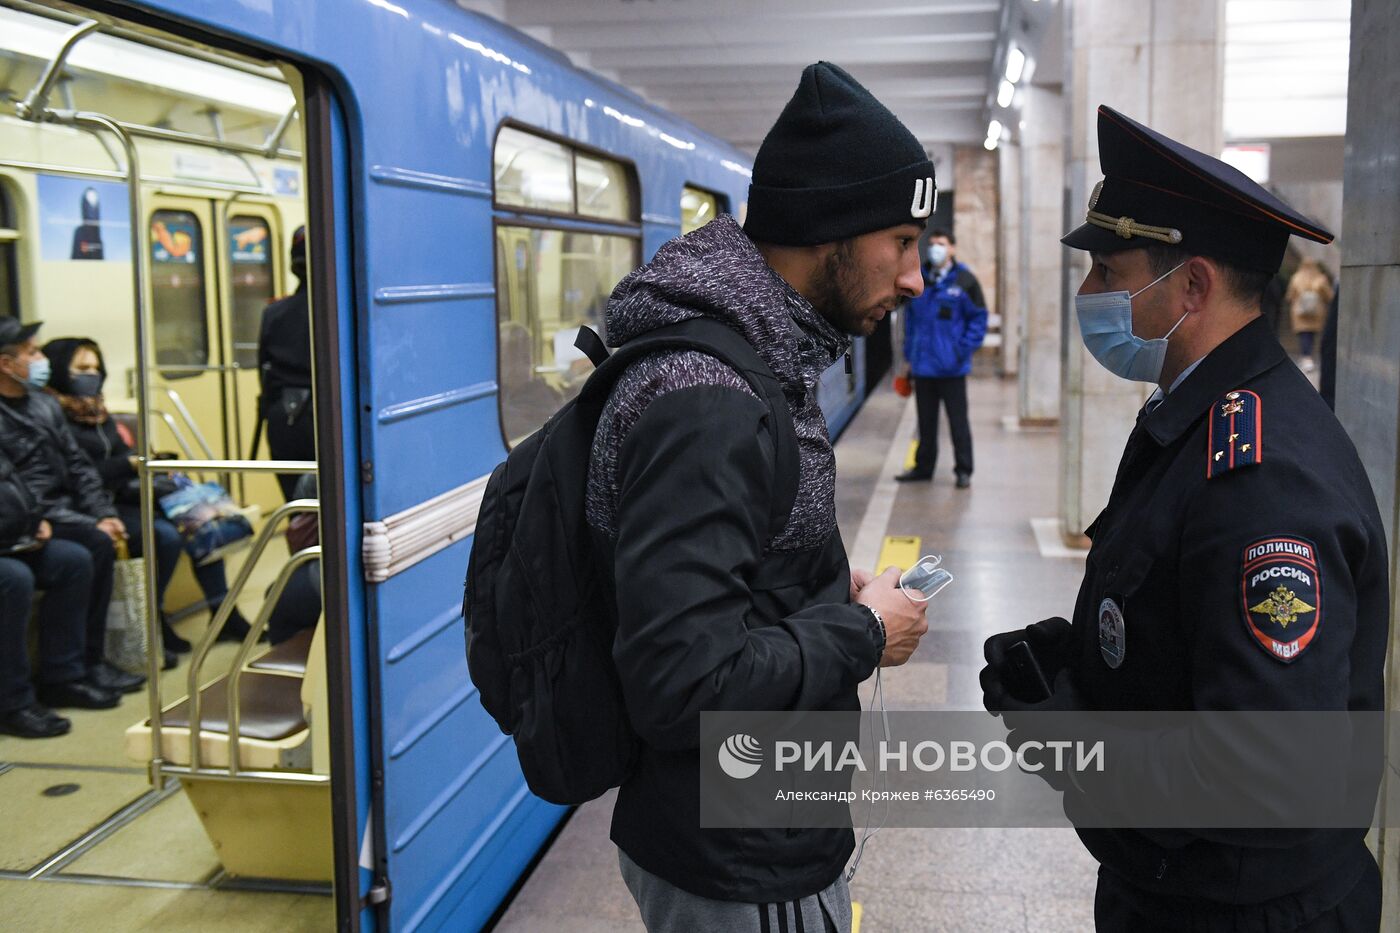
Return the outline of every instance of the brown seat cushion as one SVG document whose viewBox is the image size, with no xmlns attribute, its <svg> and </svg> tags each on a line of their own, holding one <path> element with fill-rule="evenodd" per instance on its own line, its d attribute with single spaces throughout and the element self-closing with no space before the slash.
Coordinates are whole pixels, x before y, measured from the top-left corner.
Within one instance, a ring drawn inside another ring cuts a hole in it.
<svg viewBox="0 0 1400 933">
<path fill-rule="evenodd" d="M 242 737 L 273 741 L 281 740 L 307 728 L 300 695 L 302 681 L 298 678 L 249 672 L 244 674 L 239 685 L 241 718 L 240 729 Z M 227 680 L 222 677 L 201 691 L 201 724 L 204 732 L 228 733 Z M 165 727 L 190 728 L 188 703 L 186 699 L 162 715 L 162 722 Z"/>
<path fill-rule="evenodd" d="M 271 671 L 286 674 L 304 675 L 310 647 L 314 634 L 314 628 L 307 628 L 298 632 L 292 637 L 274 647 L 248 665 L 250 670 Z"/>
</svg>

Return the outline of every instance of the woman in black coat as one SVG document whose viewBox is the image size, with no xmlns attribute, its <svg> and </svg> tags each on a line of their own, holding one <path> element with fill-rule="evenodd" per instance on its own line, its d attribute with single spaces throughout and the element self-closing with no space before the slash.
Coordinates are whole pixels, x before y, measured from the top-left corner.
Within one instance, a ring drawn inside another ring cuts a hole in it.
<svg viewBox="0 0 1400 933">
<path fill-rule="evenodd" d="M 88 338 L 62 338 L 50 341 L 42 348 L 52 367 L 48 391 L 58 398 L 76 441 L 94 463 L 129 535 L 128 547 L 133 558 L 144 554 L 136 453 L 106 409 L 101 391 L 107 374 L 99 345 Z M 154 520 L 158 597 L 159 606 L 182 552 L 182 536 L 173 524 L 157 513 Z M 194 574 L 211 612 L 217 608 L 229 591 L 223 562 L 194 566 Z M 242 640 L 249 626 L 235 607 L 219 636 L 221 640 Z M 177 635 L 162 616 L 164 647 L 182 653 L 190 650 L 189 642 Z"/>
</svg>

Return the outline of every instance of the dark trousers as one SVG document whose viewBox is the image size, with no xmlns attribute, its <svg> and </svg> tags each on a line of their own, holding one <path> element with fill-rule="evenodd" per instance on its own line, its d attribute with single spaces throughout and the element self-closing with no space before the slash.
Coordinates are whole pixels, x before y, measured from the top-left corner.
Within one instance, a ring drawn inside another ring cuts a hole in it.
<svg viewBox="0 0 1400 933">
<path fill-rule="evenodd" d="M 183 540 L 175 526 L 165 518 L 157 516 L 154 521 L 157 580 L 157 605 L 162 605 L 165 592 L 183 552 Z M 224 599 L 228 589 L 224 564 L 220 561 L 204 566 L 194 565 L 194 574 L 208 605 L 213 609 Z M 117 504 L 119 515 L 128 532 L 128 551 L 133 558 L 145 555 L 140 511 L 135 505 Z"/>
<path fill-rule="evenodd" d="M 915 465 L 916 472 L 931 474 L 935 471 L 938 454 L 938 428 L 940 403 L 946 408 L 954 453 L 954 468 L 956 473 L 971 475 L 973 471 L 973 455 L 972 438 L 968 414 L 966 376 L 943 378 L 914 377 L 914 384 L 919 434 Z"/>
<path fill-rule="evenodd" d="M 92 574 L 86 610 L 84 658 L 89 668 L 104 661 L 107 616 L 113 590 L 113 575 L 115 560 L 115 550 L 112 540 L 94 525 L 64 524 L 53 524 L 53 536 L 55 540 L 70 541 L 83 547 L 91 558 Z"/>
<path fill-rule="evenodd" d="M 295 571 L 270 615 L 267 628 L 270 644 L 277 645 L 305 629 L 314 627 L 319 620 L 322 608 L 321 601 L 319 561 L 310 561 Z"/>
<path fill-rule="evenodd" d="M 1159 905 L 1145 911 L 1123 895 L 1125 882 L 1105 878 L 1105 871 L 1101 868 L 1095 901 L 1095 926 L 1097 933 L 1234 933 L 1241 931 L 1305 933 L 1377 933 L 1380 929 L 1382 898 L 1380 871 L 1373 859 L 1368 859 L 1362 875 L 1341 901 L 1306 920 L 1295 920 L 1300 904 L 1306 900 L 1307 893 L 1257 905 L 1242 906 L 1233 909 L 1178 902 L 1176 909 L 1165 909 Z"/>
<path fill-rule="evenodd" d="M 315 420 L 308 404 L 302 408 L 295 419 L 289 424 L 280 404 L 274 398 L 266 423 L 266 431 L 269 454 L 273 460 L 299 460 L 312 461 L 316 460 L 315 437 Z M 294 499 L 294 489 L 301 474 L 277 474 L 277 480 L 287 501 Z"/>
<path fill-rule="evenodd" d="M 29 670 L 27 634 L 31 601 L 36 589 L 44 591 L 38 614 L 40 655 L 39 683 L 49 684 L 66 683 L 81 679 L 85 674 L 84 655 L 88 597 L 92 587 L 92 561 L 87 549 L 71 541 L 50 540 L 42 549 L 0 558 L 0 712 L 11 712 L 28 706 L 36 700 Z"/>
</svg>

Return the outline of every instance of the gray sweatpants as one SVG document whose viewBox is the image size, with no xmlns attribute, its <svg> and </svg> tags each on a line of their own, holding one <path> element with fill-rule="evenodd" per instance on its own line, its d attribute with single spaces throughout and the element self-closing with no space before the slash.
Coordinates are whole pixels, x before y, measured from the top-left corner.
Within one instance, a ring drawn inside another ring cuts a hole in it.
<svg viewBox="0 0 1400 933">
<path fill-rule="evenodd" d="M 643 869 L 619 849 L 619 860 L 622 877 L 638 905 L 642 919 L 649 933 L 850 933 L 852 920 L 850 893 L 844 874 L 824 890 L 796 901 L 759 904 L 714 900 L 692 894 Z"/>
</svg>

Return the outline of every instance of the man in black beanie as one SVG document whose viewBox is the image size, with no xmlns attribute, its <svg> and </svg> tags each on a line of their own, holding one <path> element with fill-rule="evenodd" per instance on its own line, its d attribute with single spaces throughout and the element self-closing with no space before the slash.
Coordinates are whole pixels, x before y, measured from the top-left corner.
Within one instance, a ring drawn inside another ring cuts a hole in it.
<svg viewBox="0 0 1400 933">
<path fill-rule="evenodd" d="M 666 350 L 639 357 L 618 378 L 598 421 L 588 475 L 587 516 L 605 566 L 611 562 L 618 623 L 612 653 L 638 747 L 636 766 L 619 791 L 611 825 L 623 875 L 649 931 L 848 931 L 852 918 L 844 868 L 854 848 L 853 832 L 846 828 L 700 829 L 700 756 L 713 763 L 716 749 L 699 747 L 700 710 L 860 710 L 856 687 L 879 667 L 905 663 L 927 627 L 922 608 L 899 591 L 897 569 L 878 577 L 850 568 L 834 517 L 835 459 L 815 389 L 821 374 L 850 350 L 850 336 L 870 334 L 884 315 L 923 288 L 916 243 L 936 200 L 933 166 L 912 134 L 845 71 L 825 62 L 805 69 L 799 86 L 757 154 L 745 226 L 726 215 L 660 248 L 651 262 L 620 282 L 606 309 L 607 335 L 614 346 L 695 318 L 718 321 L 745 339 L 782 388 L 764 398 L 745 375 L 703 351 Z"/>
</svg>

